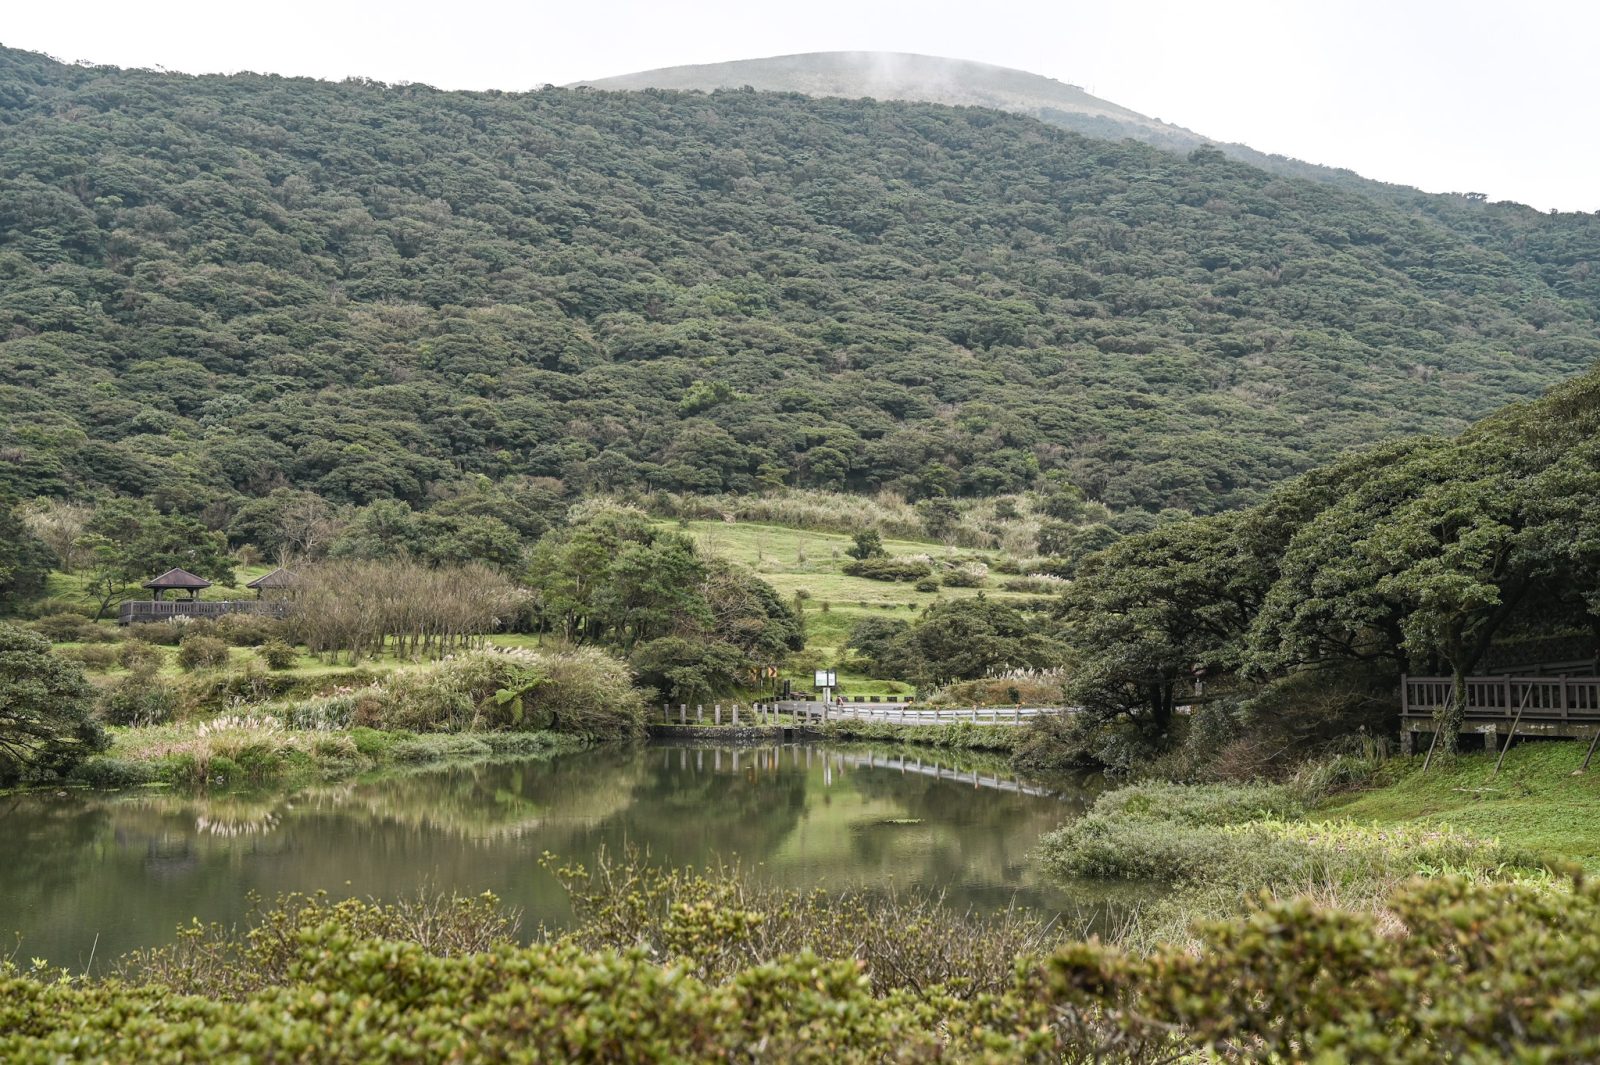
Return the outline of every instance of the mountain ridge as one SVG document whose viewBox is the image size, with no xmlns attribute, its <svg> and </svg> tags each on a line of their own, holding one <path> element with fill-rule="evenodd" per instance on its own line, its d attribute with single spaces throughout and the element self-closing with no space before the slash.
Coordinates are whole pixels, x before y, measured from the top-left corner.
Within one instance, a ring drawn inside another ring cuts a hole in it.
<svg viewBox="0 0 1600 1065">
<path fill-rule="evenodd" d="M 199 77 L 58 64 L 29 52 L 0 51 L 0 494 L 73 498 L 134 494 L 223 526 L 248 500 L 289 490 L 356 507 L 391 498 L 428 508 L 480 481 L 538 481 L 568 500 L 595 492 L 753 493 L 780 486 L 937 498 L 993 496 L 1066 482 L 1113 509 L 1212 511 L 1247 505 L 1266 488 L 1348 447 L 1395 434 L 1454 431 L 1514 398 L 1531 396 L 1599 359 L 1594 235 L 1535 215 L 1472 214 L 1523 228 L 1464 232 L 1344 189 L 1278 177 L 1204 149 L 1178 156 L 1131 141 L 1093 140 L 1019 116 L 973 108 L 762 93 L 540 91 L 514 95 L 249 75 Z"/>
</svg>

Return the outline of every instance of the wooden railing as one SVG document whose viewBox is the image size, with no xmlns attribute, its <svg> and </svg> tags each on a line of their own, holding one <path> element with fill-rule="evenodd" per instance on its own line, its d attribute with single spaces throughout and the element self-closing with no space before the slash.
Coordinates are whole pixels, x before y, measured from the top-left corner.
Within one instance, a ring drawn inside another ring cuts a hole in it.
<svg viewBox="0 0 1600 1065">
<path fill-rule="evenodd" d="M 1600 676 L 1521 677 L 1503 676 L 1478 676 L 1466 678 L 1463 720 L 1476 723 L 1516 719 L 1520 711 L 1522 720 L 1529 722 L 1600 722 Z M 1447 677 L 1406 677 L 1402 678 L 1402 716 L 1410 719 L 1431 718 L 1437 710 L 1451 702 L 1454 679 Z"/>
<path fill-rule="evenodd" d="M 662 704 L 662 724 L 772 725 L 784 717 L 796 722 L 815 723 L 846 719 L 893 724 L 933 725 L 966 722 L 974 724 L 1010 726 L 1022 725 L 1039 716 L 1073 712 L 1071 708 L 1029 707 L 913 708 L 905 704 L 829 703 L 790 700 L 770 703 L 715 705 Z"/>
<path fill-rule="evenodd" d="M 178 617 L 217 617 L 234 613 L 257 613 L 283 617 L 287 612 L 289 604 L 281 600 L 129 600 L 120 605 L 118 620 L 120 624 L 162 621 Z"/>
</svg>

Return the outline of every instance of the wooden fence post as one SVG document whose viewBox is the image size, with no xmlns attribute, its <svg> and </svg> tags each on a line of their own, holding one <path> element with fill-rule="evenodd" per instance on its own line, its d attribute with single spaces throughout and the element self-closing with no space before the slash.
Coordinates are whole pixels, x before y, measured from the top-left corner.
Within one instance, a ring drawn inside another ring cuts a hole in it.
<svg viewBox="0 0 1600 1065">
<path fill-rule="evenodd" d="M 679 709 L 679 725 L 686 725 L 687 721 L 686 704 L 680 704 Z"/>
<path fill-rule="evenodd" d="M 735 703 L 732 707 L 732 723 L 734 727 L 738 727 L 739 723 L 739 704 Z"/>
<path fill-rule="evenodd" d="M 716 704 L 714 707 L 714 725 L 720 726 L 722 722 L 722 708 L 720 704 Z"/>
<path fill-rule="evenodd" d="M 697 704 L 696 711 L 696 724 L 703 724 L 703 704 Z"/>
</svg>

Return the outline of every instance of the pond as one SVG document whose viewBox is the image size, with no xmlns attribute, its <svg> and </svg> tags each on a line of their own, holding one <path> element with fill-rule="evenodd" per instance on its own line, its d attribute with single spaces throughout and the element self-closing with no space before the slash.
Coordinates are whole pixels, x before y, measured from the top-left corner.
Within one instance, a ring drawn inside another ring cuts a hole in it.
<svg viewBox="0 0 1600 1065">
<path fill-rule="evenodd" d="M 298 891 L 391 898 L 424 890 L 495 893 L 524 913 L 524 934 L 571 919 L 563 892 L 539 861 L 545 851 L 581 863 L 635 845 L 657 864 L 679 865 L 738 860 L 771 881 L 791 887 L 908 887 L 941 891 L 954 908 L 992 910 L 1014 903 L 1081 923 L 1089 911 L 1043 875 L 1032 853 L 1041 834 L 1083 810 L 1088 791 L 1050 792 L 1015 778 L 997 761 L 901 748 L 840 747 L 801 743 L 753 747 L 656 745 L 600 749 L 550 761 L 514 761 L 438 767 L 280 791 L 191 795 L 161 791 L 32 793 L 0 798 L 0 956 L 13 952 L 13 931 L 22 934 L 18 957 L 43 957 L 76 970 L 139 947 L 171 941 L 176 927 L 193 919 L 233 923 L 247 914 L 249 896 Z"/>
</svg>

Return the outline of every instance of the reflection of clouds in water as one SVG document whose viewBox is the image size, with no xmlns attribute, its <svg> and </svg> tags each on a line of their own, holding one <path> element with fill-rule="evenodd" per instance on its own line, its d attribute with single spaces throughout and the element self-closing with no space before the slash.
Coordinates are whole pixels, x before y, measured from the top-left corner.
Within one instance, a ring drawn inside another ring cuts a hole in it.
<svg viewBox="0 0 1600 1065">
<path fill-rule="evenodd" d="M 197 833 L 222 837 L 237 837 L 264 834 L 272 831 L 279 826 L 281 819 L 277 811 L 269 811 L 251 818 L 222 816 L 198 815 L 195 822 Z"/>
</svg>

